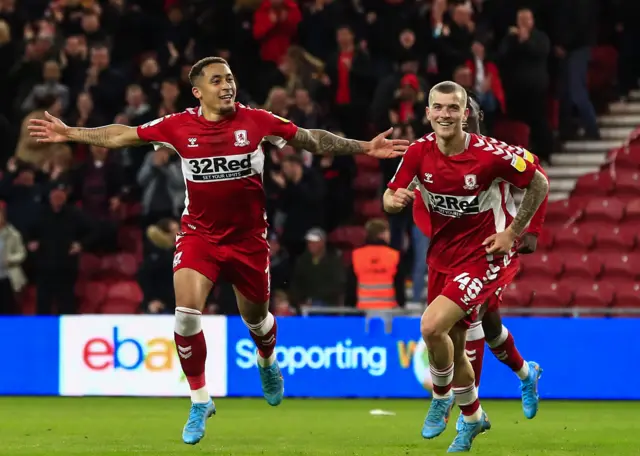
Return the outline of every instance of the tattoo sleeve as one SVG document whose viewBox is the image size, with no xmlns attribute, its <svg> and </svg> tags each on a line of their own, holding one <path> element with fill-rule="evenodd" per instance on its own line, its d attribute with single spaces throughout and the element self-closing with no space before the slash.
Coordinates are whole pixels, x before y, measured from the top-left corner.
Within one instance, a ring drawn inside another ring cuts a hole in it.
<svg viewBox="0 0 640 456">
<path fill-rule="evenodd" d="M 549 189 L 549 185 L 548 181 L 540 171 L 536 170 L 534 176 L 529 185 L 526 189 L 519 209 L 515 217 L 510 226 L 511 230 L 518 236 L 522 234 L 531 220 L 540 205 L 544 201 Z"/>
<path fill-rule="evenodd" d="M 366 151 L 366 142 L 343 138 L 324 130 L 299 128 L 295 135 L 288 143 L 295 148 L 301 148 L 317 154 L 352 155 L 363 153 Z"/>
<path fill-rule="evenodd" d="M 107 148 L 118 148 L 122 147 L 140 145 L 146 143 L 138 137 L 136 128 L 115 124 L 102 127 L 94 128 L 72 128 L 68 137 L 73 141 Z"/>
</svg>

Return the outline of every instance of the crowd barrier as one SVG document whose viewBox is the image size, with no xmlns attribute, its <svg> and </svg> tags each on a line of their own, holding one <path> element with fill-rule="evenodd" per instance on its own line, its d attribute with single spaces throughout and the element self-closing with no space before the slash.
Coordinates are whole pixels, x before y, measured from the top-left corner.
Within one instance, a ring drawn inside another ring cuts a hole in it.
<svg viewBox="0 0 640 456">
<path fill-rule="evenodd" d="M 0 395 L 188 396 L 188 386 L 181 371 L 173 340 L 173 316 L 142 316 L 84 315 L 64 317 L 0 317 L 0 331 L 7 343 L 0 357 Z M 277 355 L 284 376 L 287 397 L 378 397 L 423 398 L 429 395 L 422 385 L 428 375 L 428 357 L 419 336 L 419 320 L 414 317 L 396 317 L 388 324 L 381 320 L 368 321 L 361 317 L 314 317 L 280 317 Z M 505 323 L 514 335 L 519 349 L 526 358 L 538 361 L 545 370 L 539 388 L 541 397 L 552 399 L 617 399 L 640 400 L 640 390 L 628 387 L 627 381 L 602 379 L 602 374 L 591 376 L 594 365 L 623 366 L 626 379 L 640 376 L 640 366 L 630 362 L 628 353 L 635 345 L 640 318 L 567 318 L 505 317 Z M 239 317 L 203 316 L 203 326 L 208 344 L 207 377 L 209 390 L 213 396 L 261 396 L 253 343 Z M 483 398 L 518 398 L 520 394 L 516 377 L 487 350 L 480 392 Z"/>
</svg>

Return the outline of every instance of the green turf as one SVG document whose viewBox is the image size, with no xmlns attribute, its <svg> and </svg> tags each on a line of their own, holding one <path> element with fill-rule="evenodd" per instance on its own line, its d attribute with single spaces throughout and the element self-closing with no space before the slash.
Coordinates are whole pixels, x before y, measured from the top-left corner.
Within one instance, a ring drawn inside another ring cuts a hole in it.
<svg viewBox="0 0 640 456">
<path fill-rule="evenodd" d="M 444 454 L 454 435 L 453 422 L 442 436 L 432 441 L 423 440 L 420 435 L 421 424 L 428 405 L 428 401 L 316 400 L 287 400 L 278 408 L 269 407 L 263 400 L 223 399 L 217 401 L 218 415 L 209 420 L 207 437 L 194 448 L 181 442 L 181 430 L 188 413 L 189 399 L 76 398 L 0 398 L 0 455 L 7 455 L 205 455 L 339 455 L 388 456 Z M 587 456 L 591 455 L 636 456 L 640 454 L 640 432 L 637 425 L 638 403 L 608 402 L 543 402 L 539 415 L 532 421 L 524 420 L 519 402 L 484 401 L 484 407 L 491 418 L 494 429 L 476 439 L 472 454 L 498 456 Z M 395 416 L 370 416 L 370 409 L 383 409 L 395 412 Z"/>
</svg>

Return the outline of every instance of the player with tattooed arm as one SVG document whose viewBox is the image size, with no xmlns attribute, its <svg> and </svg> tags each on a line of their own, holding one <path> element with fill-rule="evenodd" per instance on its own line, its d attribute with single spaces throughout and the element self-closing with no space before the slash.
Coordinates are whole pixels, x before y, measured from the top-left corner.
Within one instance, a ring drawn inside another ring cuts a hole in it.
<svg viewBox="0 0 640 456">
<path fill-rule="evenodd" d="M 475 437 L 490 425 L 478 399 L 474 371 L 465 353 L 466 332 L 482 305 L 513 277 L 513 270 L 517 270 L 514 243 L 523 233 L 534 214 L 548 193 L 548 180 L 534 165 L 488 138 L 463 131 L 463 124 L 468 116 L 466 91 L 456 83 L 446 81 L 432 87 L 426 115 L 435 131 L 412 144 L 403 158 L 383 197 L 384 209 L 391 213 L 399 212 L 414 200 L 415 194 L 408 188 L 414 178 L 418 178 L 422 193 L 427 199 L 431 229 L 431 243 L 427 259 L 430 270 L 428 288 L 430 302 L 421 319 L 421 332 L 428 349 L 433 387 L 433 398 L 422 429 L 423 437 L 429 439 L 439 436 L 446 428 L 446 418 L 454 396 L 463 416 L 463 422 L 448 452 L 468 452 Z M 504 209 L 504 182 L 525 189 L 523 200 L 515 216 Z"/>
<path fill-rule="evenodd" d="M 236 82 L 226 60 L 210 56 L 194 64 L 189 75 L 193 93 L 200 106 L 157 119 L 139 127 L 113 125 L 97 128 L 70 127 L 48 113 L 45 120 L 32 120 L 28 129 L 39 142 L 78 142 L 110 148 L 118 148 L 152 143 L 155 147 L 169 147 L 179 156 L 186 185 L 185 210 L 182 217 L 181 233 L 177 237 L 173 267 L 176 299 L 175 340 L 181 366 L 190 386 L 192 405 L 182 436 L 184 443 L 197 444 L 204 435 L 206 421 L 216 410 L 207 390 L 205 378 L 206 343 L 201 324 L 201 314 L 207 297 L 218 277 L 224 276 L 233 285 L 240 313 L 257 347 L 257 363 L 265 399 L 272 406 L 278 406 L 283 398 L 283 379 L 274 354 L 277 326 L 274 317 L 269 311 L 269 256 L 264 192 L 262 178 L 264 164 L 263 143 L 268 142 L 282 148 L 286 144 L 320 154 L 366 154 L 378 158 L 390 158 L 402 155 L 408 146 L 408 141 L 386 139 L 392 130 L 379 135 L 369 142 L 341 138 L 326 131 L 299 128 L 287 120 L 260 109 L 252 109 L 235 102 Z"/>
</svg>

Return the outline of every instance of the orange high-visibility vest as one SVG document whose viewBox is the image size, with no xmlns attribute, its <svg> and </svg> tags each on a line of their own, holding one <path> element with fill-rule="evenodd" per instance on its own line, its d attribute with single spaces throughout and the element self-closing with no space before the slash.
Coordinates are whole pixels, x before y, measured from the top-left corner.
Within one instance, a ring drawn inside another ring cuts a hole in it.
<svg viewBox="0 0 640 456">
<path fill-rule="evenodd" d="M 385 245 L 367 245 L 353 251 L 352 260 L 354 271 L 358 281 L 357 296 L 357 308 L 375 310 L 396 308 L 397 304 L 395 296 L 394 280 L 400 258 L 400 252 Z"/>
</svg>

